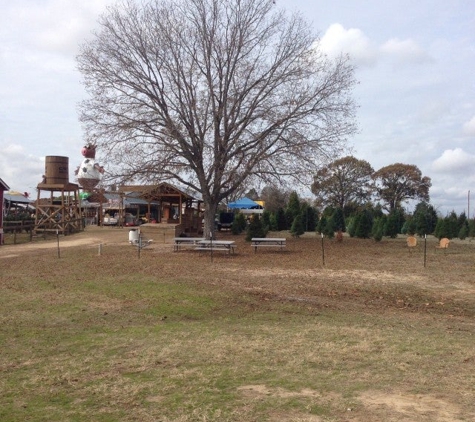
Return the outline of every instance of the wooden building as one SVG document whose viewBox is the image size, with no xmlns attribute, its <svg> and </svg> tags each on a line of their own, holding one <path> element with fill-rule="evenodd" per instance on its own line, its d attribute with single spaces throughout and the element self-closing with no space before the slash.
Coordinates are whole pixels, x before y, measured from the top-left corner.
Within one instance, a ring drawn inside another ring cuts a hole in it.
<svg viewBox="0 0 475 422">
<path fill-rule="evenodd" d="M 159 203 L 158 215 L 153 218 L 156 222 L 147 224 L 147 226 L 153 226 L 154 230 L 173 230 L 177 236 L 183 233 L 188 234 L 196 234 L 202 232 L 202 221 L 203 217 L 201 207 L 201 202 L 191 195 L 166 182 L 163 182 L 157 185 L 124 185 L 119 187 L 118 192 L 123 195 L 132 194 L 136 197 L 146 201 L 148 205 L 146 215 L 148 221 L 152 221 L 152 203 Z"/>
<path fill-rule="evenodd" d="M 3 245 L 4 241 L 3 223 L 4 209 L 3 211 L 4 201 L 4 192 L 9 190 L 10 189 L 8 185 L 0 178 L 0 245 Z"/>
</svg>

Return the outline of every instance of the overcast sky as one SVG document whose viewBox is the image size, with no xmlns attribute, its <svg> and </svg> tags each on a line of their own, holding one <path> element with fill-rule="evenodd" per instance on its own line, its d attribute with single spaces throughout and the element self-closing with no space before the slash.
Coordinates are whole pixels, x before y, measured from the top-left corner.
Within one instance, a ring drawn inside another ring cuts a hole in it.
<svg viewBox="0 0 475 422">
<path fill-rule="evenodd" d="M 467 211 L 469 190 L 475 199 L 475 3 L 471 0 L 331 0 L 276 0 L 276 6 L 301 11 L 320 35 L 322 46 L 329 55 L 348 53 L 357 67 L 356 76 L 360 83 L 353 93 L 359 106 L 358 113 L 359 133 L 350 140 L 356 157 L 367 160 L 375 169 L 398 162 L 417 165 L 424 175 L 432 178 L 431 203 L 444 215 L 453 209 L 458 213 Z M 82 160 L 80 150 L 84 143 L 76 106 L 85 96 L 75 61 L 79 44 L 87 40 L 97 23 L 97 18 L 113 0 L 0 0 L 0 176 L 13 191 L 28 192 L 36 198 L 36 187 L 45 171 L 44 156 L 69 156 L 70 181 L 75 183 L 73 171 Z M 475 202 L 470 207 L 470 215 L 474 216 Z"/>
</svg>

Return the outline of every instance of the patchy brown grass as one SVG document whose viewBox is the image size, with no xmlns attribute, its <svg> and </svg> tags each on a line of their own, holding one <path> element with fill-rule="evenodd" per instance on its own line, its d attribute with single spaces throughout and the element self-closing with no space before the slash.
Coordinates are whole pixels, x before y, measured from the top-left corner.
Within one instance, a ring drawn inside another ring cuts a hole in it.
<svg viewBox="0 0 475 422">
<path fill-rule="evenodd" d="M 410 253 L 403 239 L 374 241 L 345 238 L 342 243 L 324 239 L 324 266 L 321 239 L 312 233 L 298 239 L 288 238 L 285 252 L 268 248 L 255 253 L 243 239 L 223 232 L 219 236 L 236 240 L 237 254 L 200 254 L 195 251 L 174 252 L 170 239 L 158 239 L 140 253 L 128 243 L 127 229 L 88 227 L 85 233 L 59 238 L 59 258 L 56 239 L 0 247 L 0 340 L 3 348 L 0 357 L 0 420 L 201 421 L 470 421 L 475 419 L 474 396 L 475 356 L 475 243 L 454 241 L 446 253 L 435 250 L 436 241 L 429 238 L 424 268 L 424 244 Z"/>
</svg>

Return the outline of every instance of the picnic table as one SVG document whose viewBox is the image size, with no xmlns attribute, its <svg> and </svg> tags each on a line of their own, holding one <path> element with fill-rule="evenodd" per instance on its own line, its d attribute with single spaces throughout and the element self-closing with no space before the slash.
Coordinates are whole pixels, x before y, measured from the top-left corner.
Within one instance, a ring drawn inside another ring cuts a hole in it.
<svg viewBox="0 0 475 422">
<path fill-rule="evenodd" d="M 252 238 L 251 241 L 251 247 L 254 247 L 256 253 L 259 247 L 278 247 L 282 250 L 286 245 L 286 238 Z"/>
<path fill-rule="evenodd" d="M 233 255 L 235 250 L 236 246 L 234 241 L 218 240 L 206 240 L 204 239 L 197 242 L 196 250 L 201 251 L 223 251 L 228 252 L 229 255 L 232 251 Z"/>
<path fill-rule="evenodd" d="M 180 248 L 180 246 L 196 246 L 199 241 L 201 241 L 206 240 L 202 237 L 175 237 L 174 240 L 174 251 L 178 251 Z"/>
</svg>

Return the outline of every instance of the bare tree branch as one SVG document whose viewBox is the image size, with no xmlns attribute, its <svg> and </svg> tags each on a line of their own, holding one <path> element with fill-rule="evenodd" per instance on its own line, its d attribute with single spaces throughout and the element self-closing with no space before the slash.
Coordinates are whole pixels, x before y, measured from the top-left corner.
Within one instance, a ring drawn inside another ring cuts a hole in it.
<svg viewBox="0 0 475 422">
<path fill-rule="evenodd" d="M 212 214 L 219 201 L 236 191 L 250 178 L 258 177 L 265 181 L 286 178 L 310 184 L 312 176 L 320 163 L 344 151 L 346 138 L 355 132 L 355 106 L 350 94 L 355 83 L 353 69 L 345 56 L 331 62 L 320 51 L 318 41 L 300 15 L 277 10 L 271 0 L 151 0 L 144 3 L 127 0 L 109 10 L 100 20 L 101 30 L 81 48 L 77 61 L 90 97 L 79 106 L 88 141 L 98 146 L 111 177 L 121 180 L 148 182 L 166 179 L 176 180 L 201 193 L 207 207 Z"/>
</svg>

